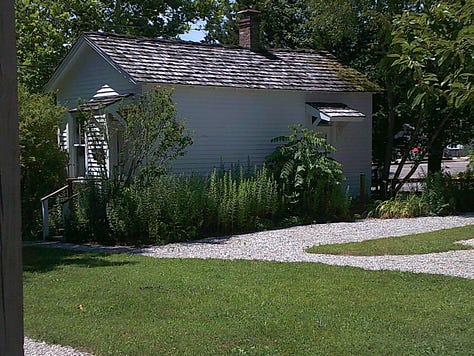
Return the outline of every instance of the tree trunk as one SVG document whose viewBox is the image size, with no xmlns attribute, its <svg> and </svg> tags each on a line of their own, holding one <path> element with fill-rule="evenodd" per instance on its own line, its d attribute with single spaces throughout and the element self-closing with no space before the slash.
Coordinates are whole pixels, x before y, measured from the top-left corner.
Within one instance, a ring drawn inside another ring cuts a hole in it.
<svg viewBox="0 0 474 356">
<path fill-rule="evenodd" d="M 14 0 L 1 0 L 0 5 L 0 158 L 0 355 L 23 355 L 22 275 L 21 242 L 20 180 L 17 105 L 15 29 L 14 18 Z"/>
<path fill-rule="evenodd" d="M 393 146 L 394 136 L 394 130 L 396 117 L 394 99 L 394 94 L 391 88 L 391 84 L 388 83 L 386 84 L 387 90 L 388 116 L 386 139 L 385 153 L 381 188 L 383 192 L 383 196 L 385 197 L 387 193 L 389 184 L 389 177 L 391 165 L 392 157 Z"/>
<path fill-rule="evenodd" d="M 443 153 L 443 145 L 441 141 L 436 139 L 433 143 L 428 157 L 428 174 L 432 174 L 437 172 L 441 172 L 441 165 Z"/>
</svg>

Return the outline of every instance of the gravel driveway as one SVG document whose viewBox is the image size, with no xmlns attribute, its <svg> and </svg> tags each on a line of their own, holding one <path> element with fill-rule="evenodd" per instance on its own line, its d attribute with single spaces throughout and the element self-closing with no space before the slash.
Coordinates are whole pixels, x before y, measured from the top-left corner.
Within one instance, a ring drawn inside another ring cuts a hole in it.
<svg viewBox="0 0 474 356">
<path fill-rule="evenodd" d="M 370 270 L 394 270 L 421 273 L 441 274 L 465 278 L 474 279 L 474 249 L 430 254 L 406 256 L 336 256 L 305 253 L 305 248 L 316 245 L 368 240 L 384 237 L 398 236 L 468 225 L 474 225 L 474 214 L 458 216 L 413 218 L 409 219 L 395 219 L 387 220 L 371 219 L 348 223 L 336 223 L 302 226 L 285 229 L 215 238 L 209 238 L 197 241 L 142 248 L 85 246 L 54 242 L 40 243 L 38 245 L 79 250 L 140 254 L 157 258 L 205 258 L 259 260 L 289 262 L 317 262 L 334 265 L 352 266 Z M 48 345 L 25 338 L 25 355 L 85 355 L 68 348 L 61 349 L 56 345 L 51 345 L 51 354 L 46 350 Z M 474 238 L 462 242 L 474 246 Z"/>
</svg>

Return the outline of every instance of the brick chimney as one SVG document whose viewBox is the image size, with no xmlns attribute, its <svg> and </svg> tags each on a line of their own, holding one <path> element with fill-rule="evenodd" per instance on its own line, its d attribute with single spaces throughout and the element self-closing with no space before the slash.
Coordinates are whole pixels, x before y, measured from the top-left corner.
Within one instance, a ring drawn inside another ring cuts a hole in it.
<svg viewBox="0 0 474 356">
<path fill-rule="evenodd" d="M 260 31 L 260 21 L 259 17 L 260 11 L 256 10 L 249 9 L 238 12 L 240 19 L 238 20 L 239 30 L 239 45 L 242 47 L 248 48 L 254 51 L 259 50 L 260 48 L 259 29 Z"/>
</svg>

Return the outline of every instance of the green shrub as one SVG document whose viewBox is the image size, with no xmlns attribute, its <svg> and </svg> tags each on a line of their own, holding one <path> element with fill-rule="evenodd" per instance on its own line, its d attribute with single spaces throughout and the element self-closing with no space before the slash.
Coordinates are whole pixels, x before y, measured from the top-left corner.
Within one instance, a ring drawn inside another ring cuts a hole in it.
<svg viewBox="0 0 474 356">
<path fill-rule="evenodd" d="M 65 110 L 64 108 L 54 104 L 54 96 L 47 94 L 31 94 L 21 84 L 18 89 L 18 104 L 21 181 L 22 225 L 23 237 L 29 239 L 40 238 L 42 229 L 41 206 L 40 199 L 64 185 L 64 181 L 66 177 L 66 155 L 59 148 L 57 144 L 57 133 L 59 122 Z M 52 211 L 58 212 L 58 202 L 51 202 Z M 60 214 L 54 214 L 54 224 L 61 220 Z M 52 225 L 53 230 L 59 226 Z"/>
<path fill-rule="evenodd" d="M 278 183 L 279 191 L 285 205 L 288 209 L 288 215 L 304 216 L 310 219 L 316 219 L 321 221 L 347 219 L 349 212 L 349 200 L 342 192 L 342 185 L 343 177 L 341 164 L 328 156 L 328 154 L 335 151 L 334 147 L 329 145 L 319 132 L 307 129 L 299 125 L 289 127 L 292 132 L 289 136 L 282 136 L 274 138 L 271 142 L 284 142 L 285 144 L 276 148 L 274 152 L 266 157 L 266 163 L 271 169 Z"/>
<path fill-rule="evenodd" d="M 189 240 L 198 237 L 203 230 L 208 212 L 208 207 L 205 186 L 205 180 L 199 176 L 180 176 L 166 175 L 152 179 L 146 187 L 139 187 L 142 193 L 135 191 L 139 201 L 137 214 L 142 214 L 148 212 L 148 219 L 145 233 L 153 243 L 164 243 Z"/>
<path fill-rule="evenodd" d="M 454 193 L 454 198 L 456 206 L 456 211 L 466 212 L 470 212 L 474 211 L 474 169 L 469 169 L 465 172 L 460 173 L 453 179 Z"/>
<path fill-rule="evenodd" d="M 65 219 L 65 236 L 68 242 L 77 241 L 92 241 L 107 242 L 109 234 L 108 223 L 106 212 L 107 200 L 109 196 L 105 182 L 99 181 L 89 180 L 84 183 L 77 183 L 74 188 L 76 195 L 71 205 L 68 214 Z"/>
<path fill-rule="evenodd" d="M 125 185 L 130 184 L 132 180 L 138 178 L 145 179 L 169 172 L 173 162 L 176 158 L 185 154 L 187 149 L 192 143 L 192 134 L 186 130 L 185 122 L 178 120 L 176 110 L 172 98 L 173 90 L 164 88 L 154 88 L 139 96 L 136 104 L 131 104 L 121 108 L 121 114 L 127 123 L 124 129 L 124 137 L 125 147 L 121 153 L 122 161 L 117 173 Z"/>
<path fill-rule="evenodd" d="M 244 175 L 242 167 L 237 170 L 230 170 L 219 176 L 215 169 L 208 179 L 210 204 L 216 210 L 217 222 L 216 220 L 217 231 L 227 232 L 238 231 L 247 231 L 257 229 L 260 224 L 264 224 L 264 219 L 271 219 L 280 207 L 277 190 L 277 184 L 270 172 L 266 167 L 259 169 L 255 168 L 254 173 L 248 176 Z"/>
<path fill-rule="evenodd" d="M 423 190 L 421 194 L 415 193 L 399 193 L 395 197 L 385 201 L 380 201 L 376 202 L 375 207 L 369 214 L 369 216 L 385 218 L 415 217 L 432 215 L 437 216 L 450 214 L 457 211 L 470 211 L 474 210 L 474 174 L 468 171 L 460 174 L 457 178 L 453 178 L 447 173 L 437 173 L 427 176 L 423 185 Z"/>
<path fill-rule="evenodd" d="M 424 183 L 424 187 L 422 195 L 423 199 L 429 207 L 430 215 L 445 215 L 451 213 L 456 209 L 455 188 L 452 177 L 449 173 L 438 172 L 427 176 Z"/>
</svg>

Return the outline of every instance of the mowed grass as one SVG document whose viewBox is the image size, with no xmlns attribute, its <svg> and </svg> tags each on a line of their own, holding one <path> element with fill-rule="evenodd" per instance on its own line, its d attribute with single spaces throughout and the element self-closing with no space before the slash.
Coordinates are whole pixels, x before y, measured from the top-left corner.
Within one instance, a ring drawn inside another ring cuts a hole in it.
<svg viewBox="0 0 474 356">
<path fill-rule="evenodd" d="M 310 253 L 340 255 L 367 256 L 394 255 L 408 255 L 444 252 L 452 250 L 465 250 L 472 249 L 474 247 L 457 243 L 456 242 L 463 240 L 474 239 L 474 225 L 470 225 L 462 227 L 399 237 L 393 237 L 357 242 L 314 246 L 306 250 Z"/>
<path fill-rule="evenodd" d="M 381 271 L 368 271 L 347 267 L 326 266 L 321 264 L 183 259 L 154 259 L 141 256 L 86 253 L 27 246 L 24 251 L 24 299 L 25 331 L 28 336 L 49 342 L 67 345 L 99 355 L 391 355 L 423 355 L 427 354 L 472 355 L 474 348 L 474 325 L 473 280 L 452 277 Z"/>
</svg>

